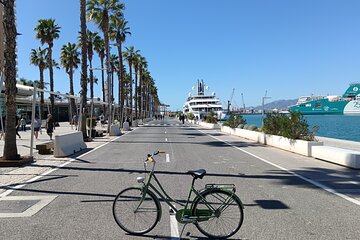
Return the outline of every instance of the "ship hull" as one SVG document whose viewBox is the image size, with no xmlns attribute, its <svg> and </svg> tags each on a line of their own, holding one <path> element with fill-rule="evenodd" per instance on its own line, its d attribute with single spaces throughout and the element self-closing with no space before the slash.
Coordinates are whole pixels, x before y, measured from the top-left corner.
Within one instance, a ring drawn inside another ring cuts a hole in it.
<svg viewBox="0 0 360 240">
<path fill-rule="evenodd" d="M 290 111 L 293 112 L 297 111 L 302 113 L 304 115 L 340 115 L 344 114 L 353 115 L 360 115 L 360 102 L 355 100 L 351 101 L 341 100 L 343 101 L 332 102 L 322 99 L 324 100 L 311 101 L 301 105 L 297 105 L 290 107 Z"/>
<path fill-rule="evenodd" d="M 356 115 L 360 115 L 360 83 L 352 83 L 345 92 L 342 96 L 316 96 L 318 97 L 310 96 L 300 97 L 296 105 L 290 107 L 290 112 L 300 112 L 305 115 L 320 115 L 337 114 L 341 115 L 343 114 Z"/>
</svg>

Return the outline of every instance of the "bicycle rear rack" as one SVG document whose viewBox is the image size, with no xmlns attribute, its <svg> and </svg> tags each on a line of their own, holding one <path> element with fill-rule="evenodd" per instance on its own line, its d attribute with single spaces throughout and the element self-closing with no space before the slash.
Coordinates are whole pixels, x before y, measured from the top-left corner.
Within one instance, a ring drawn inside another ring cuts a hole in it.
<svg viewBox="0 0 360 240">
<path fill-rule="evenodd" d="M 236 188 L 234 184 L 206 184 L 205 187 L 205 189 L 215 189 L 230 190 L 234 192 L 236 192 Z"/>
</svg>

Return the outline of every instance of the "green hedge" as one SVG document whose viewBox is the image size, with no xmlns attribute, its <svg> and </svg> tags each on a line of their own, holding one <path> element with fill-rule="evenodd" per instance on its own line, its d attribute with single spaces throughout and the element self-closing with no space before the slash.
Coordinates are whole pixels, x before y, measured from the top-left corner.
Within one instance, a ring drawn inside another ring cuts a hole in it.
<svg viewBox="0 0 360 240">
<path fill-rule="evenodd" d="M 318 126 L 313 127 L 311 131 L 307 122 L 303 117 L 303 115 L 299 112 L 291 112 L 290 115 L 274 113 L 269 113 L 267 114 L 263 124 L 262 131 L 267 134 L 277 135 L 285 137 L 292 139 L 299 139 L 309 141 L 313 141 L 315 135 L 319 128 Z"/>
</svg>

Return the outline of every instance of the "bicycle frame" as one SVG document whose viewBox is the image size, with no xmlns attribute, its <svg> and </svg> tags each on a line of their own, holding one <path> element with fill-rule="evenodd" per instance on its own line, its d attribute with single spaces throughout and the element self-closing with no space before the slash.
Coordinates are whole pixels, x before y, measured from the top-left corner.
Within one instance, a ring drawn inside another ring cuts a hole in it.
<svg viewBox="0 0 360 240">
<path fill-rule="evenodd" d="M 145 172 L 145 176 L 142 187 L 143 193 L 145 193 L 149 190 L 155 192 L 159 200 L 165 201 L 168 206 L 175 212 L 177 221 L 185 224 L 185 219 L 191 221 L 206 221 L 215 216 L 215 212 L 221 212 L 229 205 L 228 201 L 231 197 L 225 200 L 221 206 L 216 209 L 208 203 L 201 193 L 204 191 L 210 191 L 213 189 L 220 189 L 230 192 L 232 197 L 235 192 L 235 186 L 232 184 L 223 184 L 219 185 L 215 184 L 207 184 L 204 189 L 198 191 L 194 188 L 195 178 L 193 178 L 187 199 L 185 203 L 182 203 L 170 197 L 165 190 L 156 176 L 154 170 L 156 162 L 154 160 L 152 168 L 148 174 L 146 174 L 146 170 L 147 162 L 144 163 Z M 193 202 L 189 201 L 193 192 L 197 196 L 194 198 L 199 197 L 208 209 L 203 209 L 200 213 L 195 216 L 189 211 L 191 211 Z M 143 194 L 142 198 L 137 208 L 139 208 L 147 194 Z M 173 203 L 179 204 L 184 209 L 177 209 Z M 153 178 L 160 190 L 159 191 L 155 185 L 151 183 Z M 146 180 L 146 175 L 149 177 Z M 190 202 L 191 206 L 189 207 Z"/>
</svg>

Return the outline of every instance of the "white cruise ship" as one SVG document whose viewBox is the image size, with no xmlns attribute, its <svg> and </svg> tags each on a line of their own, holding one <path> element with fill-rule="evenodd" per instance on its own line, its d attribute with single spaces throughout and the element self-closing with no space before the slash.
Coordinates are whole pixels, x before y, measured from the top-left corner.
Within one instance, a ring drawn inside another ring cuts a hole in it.
<svg viewBox="0 0 360 240">
<path fill-rule="evenodd" d="M 216 97 L 214 92 L 211 94 L 206 94 L 204 90 L 208 90 L 208 86 L 205 86 L 203 80 L 199 81 L 198 79 L 197 86 L 197 91 L 194 95 L 191 91 L 183 107 L 183 113 L 186 115 L 190 113 L 194 114 L 195 118 L 202 119 L 206 116 L 211 112 L 214 112 L 218 119 L 223 119 L 226 115 L 221 104 L 220 100 Z M 194 86 L 193 89 L 194 91 Z"/>
</svg>

